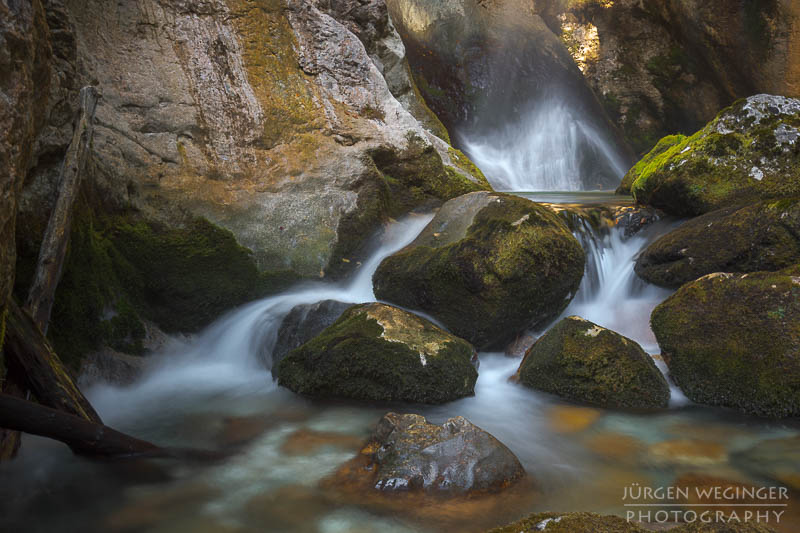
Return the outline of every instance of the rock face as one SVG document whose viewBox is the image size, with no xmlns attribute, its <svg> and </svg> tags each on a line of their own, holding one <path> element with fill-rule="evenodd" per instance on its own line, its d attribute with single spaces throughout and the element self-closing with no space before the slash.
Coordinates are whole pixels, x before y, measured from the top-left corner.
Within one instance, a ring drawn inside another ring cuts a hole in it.
<svg viewBox="0 0 800 533">
<path fill-rule="evenodd" d="M 539 3 L 522 0 L 387 0 L 391 15 L 407 47 L 409 60 L 418 86 L 426 101 L 459 140 L 504 135 L 505 126 L 519 122 L 521 115 L 533 110 L 535 104 L 555 99 L 559 102 L 569 102 L 569 111 L 597 131 L 607 131 L 613 140 L 616 132 L 564 45 L 538 15 Z M 573 136 L 580 137 L 581 170 L 587 188 L 615 187 L 619 178 L 617 171 L 609 166 L 609 162 L 592 154 L 597 147 L 578 130 L 573 130 Z M 629 152 L 623 142 L 610 142 L 619 153 Z"/>
<path fill-rule="evenodd" d="M 452 494 L 495 492 L 507 487 L 524 476 L 525 472 L 519 461 L 509 449 L 491 435 L 462 417 L 451 418 L 441 425 L 431 424 L 421 415 L 388 413 L 380 421 L 358 456 L 334 475 L 334 483 L 355 482 L 369 489 L 387 492 L 421 491 Z"/>
<path fill-rule="evenodd" d="M 501 345 L 523 331 L 558 315 L 567 305 L 577 289 L 583 274 L 585 258 L 582 248 L 561 219 L 551 210 L 516 196 L 480 192 L 463 196 L 447 202 L 413 243 L 383 261 L 372 278 L 377 298 L 429 313 L 446 325 L 450 330 L 481 348 Z"/>
<path fill-rule="evenodd" d="M 521 364 L 517 376 L 522 384 L 569 399 L 599 405 L 604 407 L 643 408 L 666 407 L 670 397 L 669 386 L 651 358 L 636 342 L 579 317 L 573 316 L 562 320 L 541 337 L 527 352 Z"/>
<path fill-rule="evenodd" d="M 352 304 L 331 300 L 325 300 L 312 304 L 302 304 L 294 307 L 283 320 L 278 331 L 278 337 L 271 358 L 273 376 L 277 376 L 278 363 L 292 350 L 299 347 L 319 334 L 326 328 L 334 323 Z"/>
<path fill-rule="evenodd" d="M 799 97 L 800 90 L 800 6 L 790 1 L 706 3 L 677 0 L 616 0 L 612 2 L 601 0 L 578 1 L 545 0 L 536 2 L 536 7 L 549 26 L 562 38 L 610 117 L 624 132 L 626 138 L 638 153 L 647 152 L 662 136 L 676 132 L 695 131 L 714 117 L 718 110 L 740 98 L 763 92 Z"/>
<path fill-rule="evenodd" d="M 692 219 L 679 228 L 651 244 L 637 259 L 635 270 L 638 275 L 649 282 L 663 287 L 676 288 L 685 283 L 714 272 L 740 272 L 775 271 L 800 263 L 800 200 L 794 199 L 774 202 L 768 201 L 744 207 L 729 207 Z"/>
<path fill-rule="evenodd" d="M 731 205 L 758 200 L 796 196 L 800 193 L 800 149 L 800 100 L 761 94 L 739 101 L 723 111 L 704 128 L 690 137 L 678 135 L 665 138 L 628 173 L 622 187 L 630 183 L 630 190 L 638 202 L 660 208 L 671 214 L 681 216 L 693 216 Z"/>
<path fill-rule="evenodd" d="M 776 273 L 762 272 L 741 275 L 714 273 L 689 283 L 655 309 L 651 317 L 651 324 L 673 378 L 690 399 L 699 403 L 732 407 L 757 415 L 773 417 L 791 417 L 800 414 L 800 360 L 797 356 L 800 345 L 800 269 L 796 266 Z"/>
<path fill-rule="evenodd" d="M 472 363 L 478 360 L 474 350 L 467 342 L 440 329 L 428 321 L 400 309 L 383 304 L 375 303 L 355 306 L 346 311 L 337 321 L 305 344 L 289 353 L 278 365 L 279 384 L 301 394 L 317 398 L 344 398 L 360 400 L 399 401 L 426 403 L 443 403 L 473 394 L 478 373 Z"/>
</svg>

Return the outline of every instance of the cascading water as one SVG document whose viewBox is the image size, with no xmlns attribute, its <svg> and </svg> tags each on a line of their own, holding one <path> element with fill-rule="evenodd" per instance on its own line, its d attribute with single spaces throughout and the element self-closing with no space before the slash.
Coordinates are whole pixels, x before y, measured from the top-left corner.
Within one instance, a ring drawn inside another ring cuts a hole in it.
<svg viewBox="0 0 800 533">
<path fill-rule="evenodd" d="M 503 123 L 497 129 L 461 133 L 459 137 L 465 151 L 482 171 L 495 189 L 505 191 L 572 191 L 609 189 L 617 185 L 627 169 L 623 158 L 603 133 L 589 121 L 580 117 L 574 106 L 569 106 L 562 100 L 552 97 L 539 101 L 529 112 L 520 114 L 515 121 Z"/>
</svg>

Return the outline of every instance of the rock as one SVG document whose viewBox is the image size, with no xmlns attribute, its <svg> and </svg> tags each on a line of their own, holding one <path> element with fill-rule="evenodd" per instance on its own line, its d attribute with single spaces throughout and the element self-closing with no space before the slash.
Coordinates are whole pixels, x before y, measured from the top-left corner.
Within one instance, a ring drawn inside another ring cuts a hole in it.
<svg viewBox="0 0 800 533">
<path fill-rule="evenodd" d="M 515 124 L 538 103 L 551 101 L 555 93 L 569 103 L 569 111 L 596 130 L 608 134 L 611 151 L 627 153 L 628 148 L 614 137 L 616 133 L 562 42 L 547 26 L 537 12 L 539 3 L 522 0 L 497 0 L 489 2 L 470 0 L 386 0 L 390 13 L 405 43 L 410 64 L 421 93 L 427 103 L 452 133 L 463 142 L 467 138 L 498 138 L 509 124 Z M 612 162 L 598 156 L 596 140 L 577 127 L 570 135 L 576 140 L 581 175 L 579 181 L 587 189 L 616 187 L 620 177 Z M 508 142 L 514 142 L 519 130 L 508 131 Z M 633 159 L 627 155 L 621 159 Z"/>
<path fill-rule="evenodd" d="M 115 351 L 109 348 L 105 348 L 90 354 L 82 361 L 78 384 L 81 388 L 88 387 L 100 383 L 106 383 L 121 386 L 130 385 L 140 376 L 144 369 L 146 361 L 143 357 L 130 355 Z"/>
<path fill-rule="evenodd" d="M 456 334 L 470 341 L 480 349 L 501 347 L 529 327 L 535 327 L 556 316 L 564 309 L 576 292 L 583 274 L 585 257 L 582 248 L 556 213 L 529 201 L 512 195 L 480 192 L 462 196 L 446 203 L 414 242 L 382 262 L 373 277 L 375 294 L 380 299 L 429 313 Z"/>
<path fill-rule="evenodd" d="M 690 399 L 699 403 L 732 407 L 757 415 L 772 417 L 790 417 L 800 415 L 800 360 L 797 356 L 800 345 L 800 267 L 796 266 L 776 273 L 762 272 L 738 275 L 727 273 L 710 274 L 685 285 L 652 312 L 651 324 L 673 379 Z"/>
<path fill-rule="evenodd" d="M 595 433 L 586 439 L 586 447 L 593 453 L 615 464 L 633 464 L 637 462 L 639 457 L 646 447 L 641 440 L 629 435 L 609 431 L 607 432 Z"/>
<path fill-rule="evenodd" d="M 763 92 L 800 97 L 800 61 L 796 52 L 800 7 L 791 2 L 728 3 L 723 5 L 708 3 L 688 3 L 670 0 L 559 1 L 546 0 L 536 3 L 536 8 L 549 27 L 564 41 L 612 121 L 624 132 L 625 138 L 639 154 L 646 152 L 663 136 L 679 131 L 695 131 L 714 117 L 718 110 L 740 98 Z"/>
<path fill-rule="evenodd" d="M 473 394 L 477 375 L 473 362 L 477 357 L 473 348 L 465 341 L 440 329 L 428 321 L 405 311 L 385 304 L 375 303 L 352 306 L 334 323 L 317 336 L 288 354 L 278 365 L 278 383 L 300 394 L 318 398 L 344 398 L 360 400 L 401 401 L 425 403 L 443 403 Z"/>
<path fill-rule="evenodd" d="M 278 330 L 278 337 L 271 358 L 273 376 L 277 376 L 278 363 L 292 350 L 299 347 L 316 336 L 329 326 L 334 323 L 351 304 L 332 300 L 325 300 L 312 304 L 300 304 L 291 309 L 281 324 Z"/>
<path fill-rule="evenodd" d="M 491 435 L 462 417 L 451 418 L 441 425 L 431 424 L 421 415 L 388 413 L 379 422 L 374 432 L 361 450 L 360 455 L 348 463 L 334 475 L 332 483 L 357 483 L 369 490 L 392 492 L 420 491 L 452 494 L 496 492 L 509 486 L 525 475 L 523 467 L 511 451 Z"/>
<path fill-rule="evenodd" d="M 667 407 L 670 397 L 669 386 L 651 358 L 637 343 L 618 334 L 576 316 L 572 316 L 562 320 L 541 337 L 528 351 L 519 368 L 517 375 L 521 384 L 570 399 L 607 407 L 636 408 L 648 408 Z"/>
<path fill-rule="evenodd" d="M 772 479 L 796 491 L 800 491 L 800 435 L 786 438 L 766 440 L 761 442 L 746 450 L 733 454 L 732 459 L 733 463 L 762 478 Z"/>
<path fill-rule="evenodd" d="M 725 447 L 721 444 L 713 442 L 686 439 L 659 442 L 648 447 L 647 455 L 649 461 L 659 466 L 673 466 L 677 465 L 706 466 L 724 463 L 728 457 Z"/>
<path fill-rule="evenodd" d="M 598 409 L 585 407 L 561 405 L 556 405 L 547 410 L 547 416 L 550 428 L 555 432 L 568 434 L 580 432 L 585 430 L 592 426 L 604 414 Z"/>
<path fill-rule="evenodd" d="M 652 224 L 660 220 L 664 217 L 664 213 L 658 209 L 642 206 L 626 206 L 616 210 L 613 217 L 615 225 L 623 229 L 623 235 L 627 238 L 631 237 Z"/>
<path fill-rule="evenodd" d="M 629 172 L 626 182 L 631 182 L 631 191 L 637 202 L 663 209 L 667 213 L 680 216 L 695 216 L 728 206 L 765 199 L 785 198 L 800 195 L 800 173 L 796 170 L 800 159 L 800 100 L 778 96 L 762 94 L 741 100 L 720 112 L 715 119 L 691 137 L 675 136 L 662 140 L 659 145 Z"/>
<path fill-rule="evenodd" d="M 775 202 L 762 202 L 744 207 L 730 207 L 708 213 L 687 222 L 677 229 L 655 241 L 637 258 L 635 270 L 640 277 L 651 283 L 668 288 L 677 288 L 685 283 L 714 272 L 738 272 L 777 271 L 800 262 L 800 199 L 791 199 Z"/>
</svg>

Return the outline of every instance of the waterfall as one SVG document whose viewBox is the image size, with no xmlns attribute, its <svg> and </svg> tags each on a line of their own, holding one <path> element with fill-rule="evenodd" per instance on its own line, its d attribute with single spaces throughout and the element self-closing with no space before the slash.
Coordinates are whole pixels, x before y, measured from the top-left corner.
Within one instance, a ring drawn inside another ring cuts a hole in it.
<svg viewBox="0 0 800 533">
<path fill-rule="evenodd" d="M 603 133 L 588 120 L 582 118 L 579 108 L 568 105 L 563 99 L 552 96 L 540 101 L 526 113 L 519 114 L 516 120 L 506 122 L 491 131 L 464 132 L 459 137 L 465 151 L 482 171 L 496 190 L 511 191 L 571 191 L 612 189 L 616 187 L 627 170 L 624 159 Z"/>
</svg>

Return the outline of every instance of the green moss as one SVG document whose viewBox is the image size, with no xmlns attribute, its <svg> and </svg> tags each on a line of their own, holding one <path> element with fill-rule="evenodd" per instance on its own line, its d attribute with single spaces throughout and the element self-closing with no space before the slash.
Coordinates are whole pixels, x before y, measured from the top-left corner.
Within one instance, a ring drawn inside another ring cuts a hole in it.
<svg viewBox="0 0 800 533">
<path fill-rule="evenodd" d="M 758 124 L 742 110 L 745 100 L 741 100 L 724 110 L 707 126 L 690 137 L 676 136 L 666 137 L 627 174 L 619 190 L 623 191 L 629 186 L 634 197 L 639 202 L 663 209 L 672 215 L 693 216 L 731 205 L 800 194 L 800 151 L 778 146 L 774 131 L 782 124 L 793 127 L 800 117 L 785 115 L 767 116 Z M 732 120 L 738 121 L 734 132 L 718 133 L 720 122 L 727 123 Z M 761 179 L 754 178 L 750 173 L 754 168 L 763 174 Z"/>
<path fill-rule="evenodd" d="M 544 321 L 558 314 L 569 302 L 568 296 L 576 291 L 583 273 L 584 263 L 583 250 L 557 215 L 548 209 L 518 197 L 493 193 L 490 198 L 500 199 L 482 208 L 468 227 L 464 236 L 459 236 L 439 246 L 435 244 L 410 246 L 383 261 L 373 277 L 377 297 L 411 308 L 424 310 L 439 319 L 455 333 L 482 348 L 504 342 L 521 332 L 527 326 Z M 460 221 L 454 220 L 446 223 L 457 226 Z"/>
<path fill-rule="evenodd" d="M 550 533 L 642 533 L 646 531 L 635 524 L 630 523 L 621 517 L 611 515 L 605 516 L 589 513 L 558 513 L 547 512 L 534 514 L 506 526 L 493 529 L 486 533 L 533 533 L 539 531 Z M 539 528 L 543 521 L 548 521 L 545 528 Z"/>
<path fill-rule="evenodd" d="M 777 271 L 800 262 L 800 200 L 794 198 L 774 202 L 766 201 L 743 207 L 731 207 L 711 212 L 691 220 L 651 244 L 637 259 L 636 271 L 639 276 L 654 284 L 675 289 L 685 283 L 714 272 L 738 272 Z"/>
<path fill-rule="evenodd" d="M 279 364 L 278 373 L 279 384 L 301 394 L 318 398 L 341 398 L 378 401 L 404 401 L 426 403 L 442 403 L 473 394 L 477 373 L 471 363 L 474 351 L 468 343 L 441 330 L 429 322 L 404 311 L 381 304 L 368 304 L 351 307 L 336 322 L 310 341 L 289 353 Z M 403 338 L 391 339 L 390 322 L 400 322 Z M 420 346 L 430 346 L 432 342 L 439 347 L 422 355 Z M 423 341 L 415 342 L 413 337 L 419 337 Z M 381 324 L 382 317 L 386 317 L 387 323 Z"/>
<path fill-rule="evenodd" d="M 611 331 L 578 317 L 568 317 L 559 322 L 544 335 L 530 348 L 521 365 L 518 374 L 521 383 L 534 388 L 569 399 L 607 407 L 628 408 L 653 408 L 666 407 L 670 397 L 669 386 L 649 355 L 635 342 Z"/>
<path fill-rule="evenodd" d="M 796 266 L 777 273 L 761 272 L 742 275 L 714 274 L 685 285 L 675 294 L 655 309 L 651 318 L 651 325 L 668 363 L 671 375 L 689 398 L 699 403 L 734 407 L 753 414 L 772 417 L 790 417 L 800 415 L 800 364 L 796 355 L 800 347 L 800 267 Z"/>
<path fill-rule="evenodd" d="M 82 199 L 74 218 L 62 278 L 57 288 L 48 334 L 59 356 L 70 368 L 77 369 L 84 355 L 104 345 L 126 353 L 142 354 L 145 334 L 143 320 L 150 320 L 167 331 L 195 331 L 212 321 L 229 308 L 283 287 L 293 279 L 284 273 L 259 273 L 248 250 L 238 245 L 232 234 L 203 219 L 192 220 L 183 228 L 168 228 L 146 221 L 133 211 L 99 216 L 86 207 L 86 201 Z M 18 256 L 16 293 L 24 298 L 35 268 L 37 246 L 22 247 L 26 252 Z"/>
<path fill-rule="evenodd" d="M 478 179 L 480 188 L 486 190 L 492 190 L 492 188 L 484 174 L 464 153 L 457 149 L 449 146 L 448 150 L 451 161 L 455 166 L 463 170 L 468 174 Z M 461 176 L 462 182 L 467 177 Z M 454 172 L 452 169 L 448 168 L 449 171 Z"/>
</svg>

